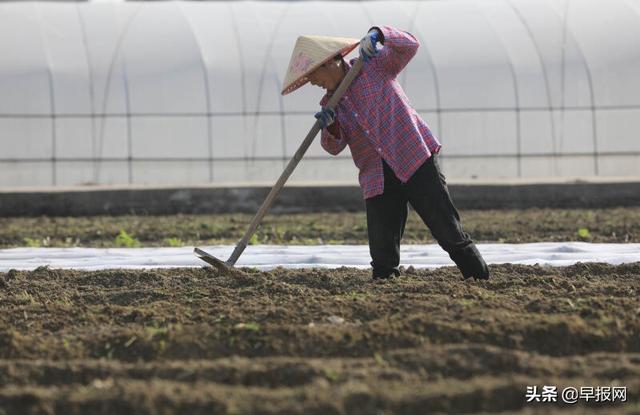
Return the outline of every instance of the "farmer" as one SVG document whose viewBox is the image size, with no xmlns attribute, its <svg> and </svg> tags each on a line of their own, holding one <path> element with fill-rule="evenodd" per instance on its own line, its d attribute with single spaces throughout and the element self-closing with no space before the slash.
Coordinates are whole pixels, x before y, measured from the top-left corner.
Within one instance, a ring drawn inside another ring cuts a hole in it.
<svg viewBox="0 0 640 415">
<path fill-rule="evenodd" d="M 388 26 L 375 26 L 360 40 L 356 39 L 300 35 L 293 52 L 282 95 L 288 94 L 308 82 L 328 90 L 319 103 L 323 109 L 314 115 L 321 122 L 321 145 L 329 154 L 338 155 L 348 144 L 355 164 L 359 170 L 359 179 L 365 201 L 369 244 L 373 279 L 384 279 L 399 276 L 400 244 L 406 223 L 409 203 L 427 226 L 438 243 L 457 265 L 464 278 L 489 279 L 488 267 L 471 239 L 461 226 L 459 214 L 451 200 L 444 176 L 440 170 L 437 159 L 441 146 L 425 122 L 413 108 L 396 78 L 416 53 L 419 46 L 418 40 L 410 33 Z M 359 45 L 359 59 L 363 59 L 363 67 L 333 110 L 324 106 L 358 57 L 346 62 L 343 57 Z M 377 49 L 377 43 L 383 45 L 381 49 Z"/>
</svg>

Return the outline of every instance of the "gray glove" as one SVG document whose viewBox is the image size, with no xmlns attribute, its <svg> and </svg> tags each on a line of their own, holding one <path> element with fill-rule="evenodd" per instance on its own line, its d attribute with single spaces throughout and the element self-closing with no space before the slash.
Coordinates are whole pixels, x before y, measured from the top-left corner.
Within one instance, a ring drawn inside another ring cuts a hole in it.
<svg viewBox="0 0 640 415">
<path fill-rule="evenodd" d="M 379 52 L 375 45 L 379 42 L 379 34 L 377 29 L 372 29 L 360 40 L 359 53 L 361 57 L 365 63 Z"/>
<path fill-rule="evenodd" d="M 320 122 L 322 128 L 325 128 L 332 124 L 335 121 L 336 115 L 334 110 L 330 108 L 322 108 L 322 110 L 316 113 L 315 116 Z"/>
</svg>

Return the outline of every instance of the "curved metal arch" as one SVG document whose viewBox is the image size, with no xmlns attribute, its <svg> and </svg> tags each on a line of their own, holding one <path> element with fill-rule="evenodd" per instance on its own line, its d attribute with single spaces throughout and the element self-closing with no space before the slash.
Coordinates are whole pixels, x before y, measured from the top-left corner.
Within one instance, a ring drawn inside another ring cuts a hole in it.
<svg viewBox="0 0 640 415">
<path fill-rule="evenodd" d="M 190 21 L 185 14 L 181 2 L 177 2 L 177 6 L 180 11 L 180 14 L 186 23 L 193 38 L 195 45 L 197 46 L 199 59 L 203 74 L 203 78 L 205 89 L 206 115 L 207 125 L 207 137 L 209 161 L 209 181 L 213 182 L 214 179 L 213 174 L 213 146 L 212 125 L 211 118 L 210 87 L 209 77 L 207 67 L 204 58 L 202 47 L 194 31 Z"/>
<path fill-rule="evenodd" d="M 283 169 L 287 163 L 286 128 L 285 118 L 286 114 L 285 112 L 283 96 L 280 92 L 283 87 L 283 80 L 281 80 L 278 72 L 274 70 L 273 77 L 276 86 L 276 90 L 278 99 L 278 105 L 279 109 L 278 113 L 280 121 L 281 133 L 282 157 Z M 273 58 L 270 54 L 271 60 Z"/>
<path fill-rule="evenodd" d="M 282 143 L 282 156 L 283 168 L 286 167 L 287 159 L 286 132 L 285 116 L 283 96 L 280 92 L 283 86 L 279 76 L 276 72 L 273 75 L 277 90 L 278 101 L 281 131 Z"/>
<path fill-rule="evenodd" d="M 476 2 L 475 5 L 486 22 L 495 35 L 503 49 L 508 62 L 512 80 L 516 110 L 516 133 L 517 137 L 516 141 L 517 147 L 517 171 L 518 177 L 522 177 L 522 168 L 521 164 L 522 162 L 521 143 L 522 139 L 521 118 L 521 114 L 520 110 L 521 106 L 520 101 L 519 85 L 517 80 L 515 66 L 512 58 L 502 38 L 491 22 L 487 17 L 482 9 L 481 9 Z"/>
<path fill-rule="evenodd" d="M 51 66 L 51 58 L 49 53 L 45 36 L 43 32 L 44 22 L 40 8 L 34 2 L 33 6 L 40 22 L 39 27 L 39 32 L 43 48 L 43 51 L 46 63 L 47 74 L 49 82 L 49 100 L 51 112 L 52 130 L 52 134 L 51 138 L 52 142 L 52 154 L 51 158 L 52 166 L 52 185 L 57 186 L 57 164 L 56 159 L 57 145 L 56 122 L 55 88 Z"/>
<path fill-rule="evenodd" d="M 278 113 L 280 121 L 281 133 L 282 157 L 283 168 L 286 166 L 288 157 L 287 156 L 287 150 L 286 141 L 287 143 L 285 116 L 286 116 L 283 97 L 281 93 L 283 85 L 283 80 L 280 79 L 279 71 L 274 71 L 273 76 L 276 87 L 276 94 L 278 98 L 278 105 L 279 109 Z M 292 3 L 287 3 L 286 9 L 283 13 L 282 19 L 288 13 Z M 280 22 L 279 20 L 276 31 L 274 31 L 273 39 L 274 39 L 280 26 Z M 269 57 L 275 67 L 276 66 L 273 60 L 273 56 L 269 52 Z"/>
<path fill-rule="evenodd" d="M 104 89 L 103 94 L 103 99 L 101 111 L 102 118 L 100 132 L 98 142 L 99 153 L 101 158 L 103 148 L 105 124 L 106 107 L 110 91 L 110 85 L 114 67 L 118 56 L 120 55 L 120 50 L 125 37 L 132 23 L 143 7 L 141 3 L 128 20 L 125 25 L 117 40 L 110 62 Z M 132 144 L 129 94 L 127 73 L 126 70 L 125 56 L 122 57 L 123 72 L 123 76 L 125 88 L 125 103 L 126 109 L 127 131 L 128 170 L 129 183 L 132 183 Z M 117 12 L 115 17 L 117 20 Z M 114 7 L 117 7 L 114 3 Z"/>
<path fill-rule="evenodd" d="M 410 34 L 413 30 L 415 24 L 417 13 L 420 7 L 420 1 L 416 1 L 418 2 L 415 2 L 415 6 L 413 12 L 410 17 L 410 21 L 408 29 L 408 30 Z M 402 71 L 401 76 L 401 80 L 400 82 L 403 89 L 405 88 L 406 84 L 407 73 L 406 71 Z"/>
<path fill-rule="evenodd" d="M 235 13 L 232 6 L 232 2 L 225 2 L 229 11 L 231 18 L 232 28 L 234 32 L 235 36 L 233 38 L 235 42 L 238 53 L 238 62 L 240 69 L 241 76 L 240 78 L 241 82 L 242 104 L 242 110 L 243 116 L 247 111 L 247 107 L 246 86 L 245 79 L 246 71 L 244 63 L 244 58 L 242 45 L 240 41 L 242 38 L 237 22 L 236 18 Z"/>
<path fill-rule="evenodd" d="M 442 133 L 443 129 L 442 124 L 442 115 L 441 97 L 439 85 L 439 78 L 438 71 L 435 65 L 433 58 L 427 48 L 423 48 L 424 52 L 427 58 L 428 63 L 433 73 L 434 90 L 436 101 L 436 118 L 438 121 L 438 131 L 437 135 L 440 142 L 442 143 Z M 423 3 L 420 1 L 416 1 L 416 5 L 408 32 L 413 33 L 415 30 L 424 40 L 424 36 L 419 28 L 415 29 L 415 23 L 417 19 L 418 13 Z M 442 165 L 444 165 L 444 160 L 442 159 Z"/>
<path fill-rule="evenodd" d="M 278 99 L 278 105 L 279 109 L 276 114 L 279 115 L 281 134 L 281 145 L 282 155 L 281 159 L 283 164 L 283 169 L 286 165 L 287 161 L 286 130 L 284 103 L 283 97 L 281 93 L 283 80 L 281 80 L 277 71 L 274 71 L 272 78 L 276 86 L 276 90 Z M 266 68 L 268 59 L 275 66 L 271 52 L 271 46 L 278 32 L 281 23 L 291 7 L 291 3 L 287 3 L 285 10 L 279 19 L 270 42 L 268 53 L 264 58 L 262 76 Z M 262 113 L 259 109 L 259 105 L 262 97 L 261 93 L 263 86 L 263 76 L 261 77 L 259 91 L 259 97 L 254 115 L 254 131 L 256 131 L 257 119 Z M 252 159 L 255 159 L 255 144 L 257 140 L 257 136 L 254 135 L 253 146 L 254 144 Z"/>
<path fill-rule="evenodd" d="M 239 62 L 242 100 L 242 115 L 244 131 L 243 132 L 243 138 L 247 138 L 247 132 L 248 128 L 246 119 L 247 111 L 246 81 L 245 83 L 246 72 L 244 62 L 244 56 L 242 52 L 242 45 L 240 41 L 242 37 L 239 30 L 232 4 L 231 2 L 226 2 L 231 18 L 232 27 L 234 32 L 234 38 L 236 45 L 236 49 L 238 53 Z M 248 161 L 248 155 L 245 148 L 245 161 Z"/>
<path fill-rule="evenodd" d="M 121 62 L 123 70 L 123 75 L 125 98 L 126 126 L 127 124 L 127 148 L 128 174 L 128 178 L 129 184 L 133 184 L 133 140 L 131 122 L 131 116 L 130 93 L 129 82 L 127 74 L 127 64 L 126 60 L 123 55 Z"/>
<path fill-rule="evenodd" d="M 75 2 L 75 9 L 81 29 L 83 45 L 85 50 L 85 55 L 87 66 L 89 81 L 89 90 L 91 114 L 91 138 L 92 142 L 93 172 L 93 180 L 97 184 L 99 171 L 98 164 L 96 161 L 98 156 L 96 142 L 97 138 L 96 131 L 95 102 L 94 81 L 94 75 L 91 63 L 91 55 L 88 43 L 85 23 L 81 13 L 80 12 L 80 7 L 78 2 Z"/>
<path fill-rule="evenodd" d="M 569 0 L 565 0 L 565 6 L 564 15 L 560 17 L 562 21 L 562 36 L 561 59 L 561 71 L 560 84 L 561 94 L 560 99 L 561 117 L 561 121 L 560 125 L 562 130 L 559 135 L 559 148 L 564 147 L 564 140 L 566 121 L 566 114 L 565 110 L 566 106 L 565 98 L 566 92 L 566 60 L 567 38 L 567 20 L 566 18 L 570 2 Z"/>
<path fill-rule="evenodd" d="M 264 59 L 262 63 L 262 68 L 260 72 L 260 78 L 258 86 L 258 92 L 256 102 L 256 108 L 254 118 L 252 146 L 252 160 L 255 156 L 257 142 L 257 132 L 258 120 L 261 114 L 259 110 L 262 98 L 262 94 L 266 73 L 267 63 L 272 57 L 271 52 L 275 38 L 281 25 L 291 6 L 292 2 L 287 2 L 282 13 L 278 19 L 275 25 L 268 42 Z M 281 139 L 284 146 L 285 141 L 284 130 L 281 130 Z M 283 104 L 282 99 L 278 99 L 281 106 L 281 112 L 283 112 Z M 283 162 L 286 158 L 286 153 L 283 153 Z M 278 95 L 280 95 L 280 91 L 278 91 Z M 259 19 L 257 24 L 260 24 Z"/>
<path fill-rule="evenodd" d="M 582 61 L 588 81 L 590 96 L 590 109 L 592 120 L 592 131 L 594 166 L 594 171 L 596 176 L 599 175 L 598 150 L 597 127 L 597 123 L 595 111 L 595 95 L 591 70 L 584 54 L 576 37 L 568 27 L 568 19 L 571 1 L 572 0 L 567 0 L 565 15 L 559 17 L 563 19 L 563 46 L 562 69 L 562 101 L 563 105 L 562 112 L 564 117 L 564 103 L 565 87 L 564 80 L 566 69 L 565 70 L 566 58 L 565 54 L 566 44 L 566 35 L 568 34 L 574 42 Z"/>
<path fill-rule="evenodd" d="M 505 2 L 514 12 L 526 31 L 536 51 L 544 79 L 545 86 L 545 90 L 547 97 L 547 110 L 549 114 L 551 123 L 552 137 L 553 153 L 554 161 L 557 161 L 556 129 L 555 122 L 553 115 L 553 105 L 552 105 L 550 89 L 548 75 L 542 54 L 540 48 L 530 27 L 524 17 L 514 5 L 511 0 L 504 0 Z M 557 163 L 553 163 L 555 168 L 557 174 Z"/>
</svg>

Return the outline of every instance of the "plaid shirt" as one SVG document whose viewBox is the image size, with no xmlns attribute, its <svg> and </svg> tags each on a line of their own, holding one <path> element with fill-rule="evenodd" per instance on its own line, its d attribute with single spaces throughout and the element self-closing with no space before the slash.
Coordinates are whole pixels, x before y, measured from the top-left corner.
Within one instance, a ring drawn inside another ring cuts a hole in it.
<svg viewBox="0 0 640 415">
<path fill-rule="evenodd" d="M 406 183 L 418 168 L 434 153 L 438 153 L 441 146 L 425 122 L 412 107 L 396 77 L 416 53 L 419 46 L 418 40 L 409 33 L 387 26 L 376 27 L 383 35 L 382 42 L 384 46 L 375 57 L 364 63 L 359 74 L 353 81 L 335 108 L 338 137 L 334 136 L 325 128 L 321 130 L 321 145 L 329 154 L 338 155 L 348 144 L 355 164 L 359 170 L 359 180 L 365 199 L 382 194 L 384 190 L 384 178 L 382 164 L 383 157 L 401 182 Z M 332 93 L 327 92 L 320 101 L 320 106 L 325 107 Z M 357 58 L 352 58 L 346 65 L 349 70 Z"/>
</svg>

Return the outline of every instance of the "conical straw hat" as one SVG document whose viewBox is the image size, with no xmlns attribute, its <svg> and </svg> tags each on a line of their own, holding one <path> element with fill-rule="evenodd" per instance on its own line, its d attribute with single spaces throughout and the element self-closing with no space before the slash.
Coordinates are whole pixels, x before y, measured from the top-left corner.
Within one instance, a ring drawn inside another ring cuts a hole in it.
<svg viewBox="0 0 640 415">
<path fill-rule="evenodd" d="M 304 35 L 298 37 L 292 54 L 287 72 L 284 81 L 284 86 L 281 94 L 285 95 L 297 89 L 309 81 L 307 76 L 317 68 L 340 52 L 344 57 L 360 43 L 359 39 L 350 38 Z"/>
</svg>

